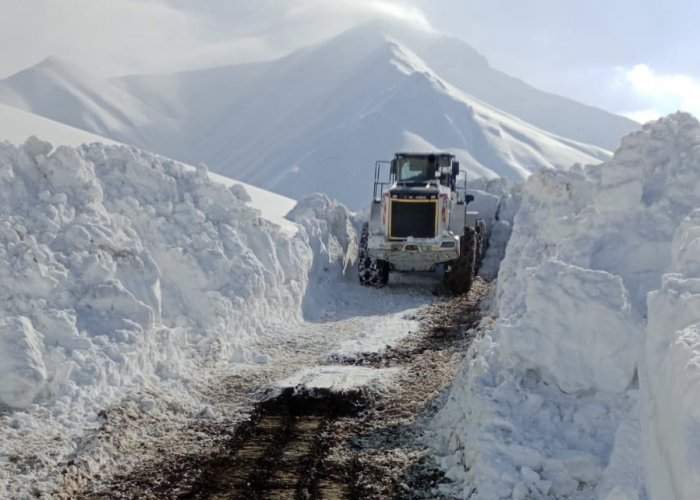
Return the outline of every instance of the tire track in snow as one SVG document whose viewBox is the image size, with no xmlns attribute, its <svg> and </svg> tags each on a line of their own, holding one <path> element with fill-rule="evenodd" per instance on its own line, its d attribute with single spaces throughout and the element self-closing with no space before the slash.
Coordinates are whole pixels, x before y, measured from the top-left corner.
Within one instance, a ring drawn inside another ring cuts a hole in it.
<svg viewBox="0 0 700 500">
<path fill-rule="evenodd" d="M 328 328 L 328 324 L 311 328 L 303 338 L 297 338 L 300 355 L 282 369 L 272 363 L 255 370 L 255 377 L 235 376 L 217 383 L 221 402 L 232 395 L 239 410 L 230 422 L 195 423 L 195 427 L 181 433 L 182 443 L 177 443 L 178 431 L 159 447 L 161 456 L 147 460 L 138 467 L 111 477 L 100 486 L 83 488 L 81 496 L 87 498 L 355 498 L 369 497 L 436 498 L 436 484 L 445 479 L 431 461 L 429 450 L 421 440 L 425 423 L 441 406 L 447 389 L 470 342 L 468 329 L 480 319 L 478 303 L 488 290 L 488 284 L 477 281 L 470 295 L 441 301 L 409 313 L 420 323 L 420 328 L 383 350 L 356 354 L 325 357 L 327 362 L 342 366 L 396 369 L 399 374 L 394 382 L 379 392 L 353 391 L 340 394 L 322 390 L 294 392 L 284 391 L 277 397 L 248 407 L 249 418 L 241 419 L 240 410 L 245 411 L 245 398 L 263 397 L 264 392 L 254 392 L 257 383 L 270 383 L 310 365 L 328 352 L 328 339 L 318 338 L 316 328 Z M 350 329 L 368 327 L 374 319 L 347 321 L 338 323 Z M 335 333 L 333 344 L 348 337 Z"/>
</svg>

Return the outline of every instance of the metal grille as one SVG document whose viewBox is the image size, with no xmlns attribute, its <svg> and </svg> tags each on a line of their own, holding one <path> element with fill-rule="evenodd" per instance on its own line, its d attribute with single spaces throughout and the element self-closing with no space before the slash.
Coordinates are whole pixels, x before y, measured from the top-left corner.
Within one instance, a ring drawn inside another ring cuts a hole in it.
<svg viewBox="0 0 700 500">
<path fill-rule="evenodd" d="M 390 238 L 397 239 L 403 239 L 408 237 L 425 238 L 434 238 L 436 235 L 436 201 L 408 201 L 391 199 L 391 215 Z"/>
</svg>

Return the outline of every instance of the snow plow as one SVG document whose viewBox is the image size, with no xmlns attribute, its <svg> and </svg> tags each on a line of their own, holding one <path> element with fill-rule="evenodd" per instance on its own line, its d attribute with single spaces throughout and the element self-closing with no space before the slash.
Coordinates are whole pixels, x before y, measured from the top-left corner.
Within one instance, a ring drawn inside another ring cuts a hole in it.
<svg viewBox="0 0 700 500">
<path fill-rule="evenodd" d="M 358 269 L 360 285 L 383 288 L 388 282 L 390 272 L 434 271 L 442 267 L 446 289 L 458 294 L 468 292 L 481 262 L 485 238 L 485 225 L 478 217 L 478 213 L 467 211 L 468 204 L 475 199 L 466 193 L 466 174 L 458 186 L 459 163 L 451 153 L 397 153 L 392 161 L 376 161 L 373 196 L 369 221 L 363 225 L 359 246 Z M 389 177 L 381 180 L 384 166 L 389 166 Z"/>
</svg>

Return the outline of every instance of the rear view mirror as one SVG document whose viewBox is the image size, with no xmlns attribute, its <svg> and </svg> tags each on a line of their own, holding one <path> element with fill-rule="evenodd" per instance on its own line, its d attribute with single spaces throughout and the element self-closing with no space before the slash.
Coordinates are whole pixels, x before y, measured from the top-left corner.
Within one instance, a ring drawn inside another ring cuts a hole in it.
<svg viewBox="0 0 700 500">
<path fill-rule="evenodd" d="M 460 165 L 458 161 L 454 161 L 452 164 L 452 176 L 456 178 L 458 176 L 460 169 Z"/>
<path fill-rule="evenodd" d="M 465 203 L 468 204 L 474 201 L 474 196 L 470 194 L 466 194 L 468 195 L 465 195 Z"/>
<path fill-rule="evenodd" d="M 392 161 L 391 159 L 390 170 L 390 175 L 392 176 L 396 176 L 397 172 L 397 161 L 398 160 L 394 159 Z"/>
</svg>

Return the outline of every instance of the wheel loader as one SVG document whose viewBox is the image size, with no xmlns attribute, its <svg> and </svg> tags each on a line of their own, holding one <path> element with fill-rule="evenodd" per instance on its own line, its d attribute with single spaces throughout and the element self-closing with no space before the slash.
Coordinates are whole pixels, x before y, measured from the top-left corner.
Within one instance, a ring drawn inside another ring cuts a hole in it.
<svg viewBox="0 0 700 500">
<path fill-rule="evenodd" d="M 382 287 L 387 284 L 390 272 L 434 271 L 442 266 L 445 287 L 452 292 L 459 294 L 468 292 L 481 261 L 485 236 L 485 226 L 476 213 L 468 211 L 467 207 L 475 198 L 466 193 L 466 174 L 459 183 L 460 166 L 454 155 L 449 153 L 396 153 L 392 161 L 379 161 L 375 164 L 374 187 L 369 221 L 363 225 L 359 244 L 358 271 L 360 284 L 373 287 Z M 388 177 L 382 172 L 388 166 Z"/>
</svg>

